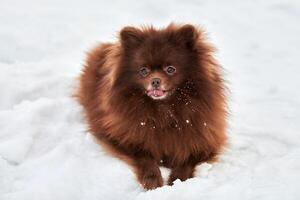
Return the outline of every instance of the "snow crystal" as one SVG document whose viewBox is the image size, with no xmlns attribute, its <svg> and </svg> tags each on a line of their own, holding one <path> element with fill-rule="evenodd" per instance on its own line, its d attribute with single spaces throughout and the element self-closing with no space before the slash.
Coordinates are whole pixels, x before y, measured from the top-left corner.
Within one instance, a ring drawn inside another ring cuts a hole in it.
<svg viewBox="0 0 300 200">
<path fill-rule="evenodd" d="M 141 125 L 144 126 L 147 124 L 144 122 L 140 122 Z"/>
</svg>

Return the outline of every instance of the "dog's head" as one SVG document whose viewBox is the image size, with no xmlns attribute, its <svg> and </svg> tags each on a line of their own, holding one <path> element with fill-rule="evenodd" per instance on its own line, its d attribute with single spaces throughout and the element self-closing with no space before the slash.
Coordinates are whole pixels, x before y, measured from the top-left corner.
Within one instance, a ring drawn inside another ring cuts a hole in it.
<svg viewBox="0 0 300 200">
<path fill-rule="evenodd" d="M 200 33 L 194 26 L 190 25 L 179 26 L 169 25 L 167 28 L 158 30 L 151 27 L 145 28 L 126 27 L 121 30 L 120 37 L 122 52 L 122 56 L 120 69 L 118 77 L 124 87 L 129 87 L 139 89 L 148 98 L 155 100 L 165 100 L 170 98 L 177 92 L 183 92 L 178 90 L 182 85 L 190 80 L 194 72 L 197 65 L 199 49 L 196 47 L 198 38 Z"/>
</svg>

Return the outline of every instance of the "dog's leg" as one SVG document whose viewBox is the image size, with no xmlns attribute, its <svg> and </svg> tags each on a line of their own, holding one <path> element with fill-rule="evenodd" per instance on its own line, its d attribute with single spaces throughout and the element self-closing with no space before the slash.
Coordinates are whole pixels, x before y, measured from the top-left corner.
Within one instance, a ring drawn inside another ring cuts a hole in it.
<svg viewBox="0 0 300 200">
<path fill-rule="evenodd" d="M 145 189 L 154 189 L 163 185 L 163 181 L 159 167 L 155 160 L 149 157 L 141 157 L 137 159 L 136 160 L 134 168 L 135 167 L 136 174 L 139 181 Z"/>
<path fill-rule="evenodd" d="M 180 165 L 176 165 L 172 167 L 171 168 L 171 173 L 169 177 L 168 182 L 169 185 L 173 185 L 173 182 L 177 179 L 181 179 L 179 180 L 184 181 L 192 177 L 193 179 L 196 166 L 204 162 L 212 162 L 216 160 L 216 157 L 217 153 L 213 152 L 203 152 L 195 156 L 191 156 L 186 162 Z"/>
<path fill-rule="evenodd" d="M 173 182 L 177 179 L 181 179 L 179 180 L 184 181 L 188 179 L 194 177 L 195 165 L 188 163 L 178 166 L 176 166 L 172 168 L 171 173 L 168 180 L 168 185 L 173 185 Z"/>
<path fill-rule="evenodd" d="M 114 143 L 105 138 L 99 138 L 102 140 L 98 140 L 98 141 L 104 149 L 112 155 L 124 161 L 132 167 L 135 173 L 138 180 L 145 189 L 154 189 L 163 185 L 163 181 L 159 167 L 158 163 L 155 160 L 150 154 L 141 150 L 139 151 L 135 151 L 132 149 L 127 148 L 123 148 L 115 142 Z"/>
</svg>

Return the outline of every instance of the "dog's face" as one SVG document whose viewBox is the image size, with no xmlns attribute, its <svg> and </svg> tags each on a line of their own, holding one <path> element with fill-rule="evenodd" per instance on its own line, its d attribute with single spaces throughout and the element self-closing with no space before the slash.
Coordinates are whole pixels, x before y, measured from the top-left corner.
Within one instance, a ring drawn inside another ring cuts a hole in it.
<svg viewBox="0 0 300 200">
<path fill-rule="evenodd" d="M 163 43 L 162 41 L 150 41 L 143 47 L 137 50 L 131 61 L 133 63 L 130 65 L 136 84 L 141 86 L 146 94 L 151 98 L 155 100 L 159 100 L 164 99 L 171 96 L 179 85 L 184 81 L 185 77 L 185 70 L 188 70 L 185 62 L 180 62 L 178 58 L 181 57 L 181 61 L 183 61 L 187 58 L 183 58 L 183 53 L 176 49 L 175 45 Z"/>
<path fill-rule="evenodd" d="M 123 48 L 124 55 L 123 64 L 123 71 L 121 75 L 126 77 L 129 84 L 133 85 L 143 91 L 144 94 L 154 100 L 162 100 L 170 98 L 176 91 L 182 83 L 186 81 L 192 72 L 194 58 L 195 54 L 192 50 L 196 32 L 192 26 L 187 26 L 177 30 L 149 30 L 145 31 L 130 27 L 124 28 L 121 32 L 121 44 Z"/>
</svg>

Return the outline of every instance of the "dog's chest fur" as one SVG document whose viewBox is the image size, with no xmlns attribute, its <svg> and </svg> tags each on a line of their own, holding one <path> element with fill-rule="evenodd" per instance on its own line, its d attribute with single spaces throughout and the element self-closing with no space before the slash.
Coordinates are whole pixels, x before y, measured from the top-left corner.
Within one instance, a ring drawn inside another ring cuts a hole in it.
<svg viewBox="0 0 300 200">
<path fill-rule="evenodd" d="M 207 133 L 208 129 L 204 125 L 204 121 L 198 114 L 192 104 L 183 104 L 183 106 L 178 106 L 170 104 L 171 105 L 165 105 L 159 106 L 153 109 L 136 112 L 136 114 L 140 116 L 128 117 L 121 117 L 124 119 L 123 124 L 124 128 L 127 127 L 127 132 L 123 134 L 124 139 L 127 138 L 125 144 L 129 146 L 137 146 L 143 151 L 149 152 L 151 154 L 158 160 L 162 160 L 165 158 L 173 161 L 180 162 L 186 159 L 193 154 L 195 154 L 200 151 L 204 147 L 201 143 L 205 140 L 202 136 L 206 130 Z"/>
</svg>

